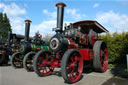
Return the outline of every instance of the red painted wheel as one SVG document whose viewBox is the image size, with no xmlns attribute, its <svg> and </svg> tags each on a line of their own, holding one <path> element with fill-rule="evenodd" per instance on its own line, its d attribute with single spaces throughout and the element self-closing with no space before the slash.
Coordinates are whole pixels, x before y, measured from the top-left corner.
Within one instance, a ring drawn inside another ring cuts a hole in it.
<svg viewBox="0 0 128 85">
<path fill-rule="evenodd" d="M 96 43 L 94 45 L 93 49 L 94 53 L 94 57 L 93 64 L 95 70 L 101 72 L 105 72 L 107 70 L 108 64 L 108 52 L 107 47 L 105 42 L 100 40 L 101 41 L 96 41 Z"/>
<path fill-rule="evenodd" d="M 61 66 L 61 72 L 62 76 L 67 83 L 73 83 L 78 81 L 81 77 L 83 69 L 83 58 L 78 50 L 74 49 L 69 49 L 71 50 L 67 50 L 64 55 L 62 59 Z"/>
<path fill-rule="evenodd" d="M 15 68 L 22 68 L 23 66 L 23 60 L 21 56 L 22 56 L 20 52 L 17 52 L 13 54 L 10 61 L 11 61 L 11 65 Z"/>
<path fill-rule="evenodd" d="M 36 72 L 38 76 L 47 76 L 51 74 L 53 72 L 54 68 L 53 62 L 54 60 L 52 56 L 52 53 L 49 51 L 41 51 L 43 50 L 40 51 L 35 55 L 34 60 L 34 71 Z"/>
<path fill-rule="evenodd" d="M 30 72 L 30 71 L 34 71 L 33 66 L 33 59 L 36 53 L 34 52 L 30 52 L 26 54 L 23 60 L 23 65 L 26 70 Z"/>
</svg>

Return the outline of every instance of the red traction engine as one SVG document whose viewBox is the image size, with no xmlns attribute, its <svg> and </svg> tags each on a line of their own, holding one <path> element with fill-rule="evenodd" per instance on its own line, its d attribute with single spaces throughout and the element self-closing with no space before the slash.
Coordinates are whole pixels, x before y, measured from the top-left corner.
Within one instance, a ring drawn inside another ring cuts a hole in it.
<svg viewBox="0 0 128 85">
<path fill-rule="evenodd" d="M 98 37 L 98 33 L 107 32 L 109 31 L 105 29 L 105 28 L 96 21 L 92 20 L 79 21 L 64 27 L 64 31 L 63 28 L 63 21 L 64 7 L 67 6 L 63 3 L 58 3 L 57 5 L 56 3 L 57 9 L 57 27 L 52 30 L 56 31 L 56 34 L 51 38 L 49 46 L 50 47 L 50 51 L 44 50 L 46 51 L 40 51 L 34 56 L 36 56 L 34 59 L 34 69 L 36 73 L 40 76 L 45 76 L 49 75 L 53 72 L 55 67 L 60 67 L 61 69 L 61 74 L 64 79 L 67 83 L 73 83 L 78 81 L 81 77 L 83 71 L 83 67 L 90 63 L 87 62 L 93 62 L 90 64 L 92 64 L 95 70 L 100 72 L 104 72 L 107 70 L 108 62 L 108 52 L 106 43 L 102 40 L 99 40 Z"/>
</svg>

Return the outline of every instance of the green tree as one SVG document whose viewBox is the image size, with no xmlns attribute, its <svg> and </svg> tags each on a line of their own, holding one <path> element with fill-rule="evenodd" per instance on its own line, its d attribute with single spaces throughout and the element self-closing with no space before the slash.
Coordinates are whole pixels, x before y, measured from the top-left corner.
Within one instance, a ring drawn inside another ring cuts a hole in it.
<svg viewBox="0 0 128 85">
<path fill-rule="evenodd" d="M 11 27 L 10 22 L 5 12 L 3 20 L 5 27 L 8 31 L 11 31 Z"/>
<path fill-rule="evenodd" d="M 3 21 L 3 13 L 0 13 L 0 23 L 4 22 Z"/>
<path fill-rule="evenodd" d="M 3 40 L 7 40 L 8 36 L 8 32 L 10 31 L 11 33 L 11 27 L 10 22 L 5 12 L 4 14 L 2 13 L 0 13 L 0 38 Z"/>
<path fill-rule="evenodd" d="M 1 31 L 3 28 L 3 13 L 0 13 L 0 40 L 2 37 L 2 31 Z"/>
<path fill-rule="evenodd" d="M 128 32 L 123 32 L 125 33 L 116 33 L 103 35 L 99 36 L 99 38 L 104 40 L 107 44 L 109 53 L 109 63 L 118 64 L 126 64 L 126 54 L 128 54 Z"/>
</svg>

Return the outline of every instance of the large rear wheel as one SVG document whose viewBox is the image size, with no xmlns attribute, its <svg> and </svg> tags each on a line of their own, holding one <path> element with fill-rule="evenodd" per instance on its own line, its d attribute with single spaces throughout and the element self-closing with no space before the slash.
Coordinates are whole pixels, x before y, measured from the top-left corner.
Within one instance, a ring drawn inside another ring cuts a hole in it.
<svg viewBox="0 0 128 85">
<path fill-rule="evenodd" d="M 11 58 L 11 65 L 15 68 L 22 68 L 23 66 L 23 59 L 20 57 L 22 56 L 20 52 L 17 52 L 13 54 Z"/>
<path fill-rule="evenodd" d="M 100 40 L 101 41 L 96 41 L 93 48 L 94 54 L 93 66 L 95 70 L 101 72 L 105 72 L 107 70 L 108 64 L 108 53 L 107 46 L 105 42 Z"/>
<path fill-rule="evenodd" d="M 54 60 L 52 56 L 52 53 L 49 51 L 41 51 L 43 50 L 40 51 L 35 55 L 34 60 L 34 70 L 37 74 L 38 76 L 42 77 L 43 76 L 47 76 L 51 74 L 53 72 L 54 68 L 53 62 Z"/>
<path fill-rule="evenodd" d="M 61 72 L 62 76 L 67 83 L 73 83 L 78 81 L 81 77 L 83 69 L 83 58 L 78 50 L 74 49 L 69 49 L 71 50 L 67 50 L 64 55 L 62 59 L 61 66 Z"/>
<path fill-rule="evenodd" d="M 30 52 L 26 54 L 23 60 L 23 64 L 24 68 L 28 71 L 34 71 L 33 66 L 33 59 L 36 53 L 34 52 Z"/>
</svg>

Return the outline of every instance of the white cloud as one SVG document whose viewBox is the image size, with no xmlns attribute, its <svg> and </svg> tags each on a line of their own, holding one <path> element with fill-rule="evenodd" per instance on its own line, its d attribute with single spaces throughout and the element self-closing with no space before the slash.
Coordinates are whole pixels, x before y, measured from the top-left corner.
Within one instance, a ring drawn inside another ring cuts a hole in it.
<svg viewBox="0 0 128 85">
<path fill-rule="evenodd" d="M 45 20 L 47 21 L 43 21 L 39 24 L 35 25 L 32 24 L 30 32 L 31 33 L 29 34 L 34 36 L 35 32 L 39 31 L 41 35 L 42 34 L 44 36 L 47 34 L 51 35 L 55 34 L 55 31 L 52 31 L 53 28 L 56 28 L 56 20 Z M 72 23 L 68 21 L 63 22 L 66 23 L 68 25 L 70 24 L 68 23 Z M 64 27 L 64 24 L 63 25 Z"/>
<path fill-rule="evenodd" d="M 12 31 L 15 33 L 20 34 L 24 34 L 25 26 L 25 25 L 24 21 L 27 16 L 27 10 L 25 9 L 26 5 L 25 3 L 25 6 L 21 7 L 18 4 L 14 3 L 7 4 L 5 3 L 0 3 L 0 11 L 2 8 L 2 12 L 7 13 L 8 18 L 9 17 L 12 28 Z M 48 19 L 45 20 L 38 24 L 33 24 L 32 22 L 30 29 L 30 36 L 32 36 L 36 33 L 35 32 L 39 31 L 43 36 L 46 34 L 53 34 L 56 32 L 52 31 L 52 28 L 56 27 L 56 20 L 57 14 L 56 14 L 57 12 L 56 11 L 50 12 L 46 9 L 45 8 L 42 12 L 47 15 Z M 69 17 L 72 19 L 79 20 L 86 16 L 83 14 L 78 13 L 79 10 L 77 9 L 66 9 L 66 13 L 68 16 Z M 67 23 L 69 23 L 69 21 L 64 21 Z"/>
<path fill-rule="evenodd" d="M 69 17 L 75 19 L 76 20 L 80 20 L 86 17 L 86 15 L 85 14 L 81 14 L 77 12 L 80 10 L 76 9 L 66 9 L 66 12 Z"/>
<path fill-rule="evenodd" d="M 49 16 L 51 20 L 52 19 L 56 19 L 57 15 L 57 12 L 56 11 L 52 12 L 49 12 L 46 8 L 45 10 L 44 8 L 43 13 Z"/>
<path fill-rule="evenodd" d="M 14 33 L 23 34 L 24 33 L 23 28 L 24 30 L 24 18 L 19 16 L 24 15 L 27 13 L 25 9 L 20 7 L 15 3 L 7 4 L 9 5 L 2 3 L 0 3 L 0 8 L 4 14 L 5 12 L 9 18 L 11 26 L 12 26 L 12 30 Z"/>
<path fill-rule="evenodd" d="M 0 3 L 0 8 L 3 9 L 3 12 L 8 14 L 10 16 L 17 16 L 22 14 L 26 14 L 26 10 L 19 7 L 16 3 L 12 3 L 9 5 L 3 4 L 5 3 Z"/>
<path fill-rule="evenodd" d="M 65 15 L 66 17 L 70 17 L 71 19 L 78 20 L 85 18 L 86 16 L 87 15 L 78 13 L 79 9 L 66 9 L 65 11 Z M 43 14 L 45 14 L 51 19 L 56 19 L 57 15 L 57 11 L 50 12 L 46 9 L 44 9 L 43 12 Z"/>
<path fill-rule="evenodd" d="M 93 6 L 93 8 L 99 7 L 100 4 L 99 3 L 95 3 Z"/>
<path fill-rule="evenodd" d="M 34 35 L 35 33 L 35 32 L 39 31 L 41 35 L 42 33 L 43 37 L 44 35 L 49 34 L 54 34 L 54 31 L 53 33 L 52 28 L 55 28 L 56 22 L 56 20 L 50 20 L 46 21 L 42 21 L 40 24 L 34 25 L 31 26 L 30 35 Z"/>
<path fill-rule="evenodd" d="M 12 28 L 13 33 L 22 34 L 24 35 L 25 26 L 25 22 L 24 22 L 26 15 L 27 12 L 25 8 L 22 8 L 15 3 L 8 4 L 8 5 L 4 3 L 0 3 L 0 10 L 2 10 L 2 12 L 7 14 L 8 18 L 9 17 Z M 55 33 L 53 31 L 52 33 L 52 28 L 55 27 L 56 23 L 56 20 L 54 20 L 55 16 L 53 16 L 54 15 L 56 15 L 56 13 L 54 12 L 49 12 L 46 10 L 45 10 L 42 12 L 46 14 L 53 20 L 47 20 L 40 22 L 42 23 L 36 24 L 31 24 L 30 29 L 30 36 L 34 36 L 35 32 L 39 31 L 42 35 L 44 35 L 48 33 L 51 34 Z M 51 14 L 53 15 L 51 16 L 50 13 Z M 22 16 L 23 15 L 25 16 Z"/>
<path fill-rule="evenodd" d="M 96 20 L 100 22 L 102 24 L 109 26 L 108 28 L 110 31 L 111 32 L 115 32 L 115 31 L 119 32 L 128 31 L 128 15 L 124 14 L 116 13 L 112 11 L 108 11 L 110 12 L 100 13 L 98 13 L 96 17 Z"/>
</svg>

